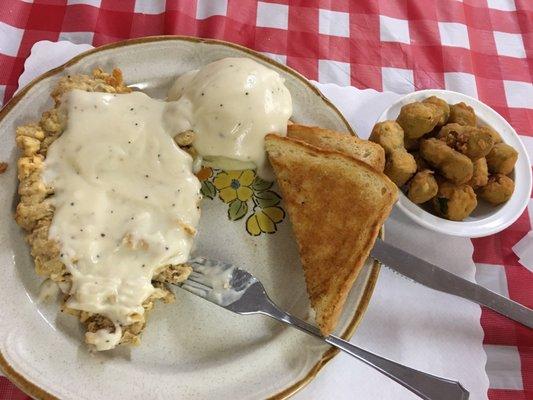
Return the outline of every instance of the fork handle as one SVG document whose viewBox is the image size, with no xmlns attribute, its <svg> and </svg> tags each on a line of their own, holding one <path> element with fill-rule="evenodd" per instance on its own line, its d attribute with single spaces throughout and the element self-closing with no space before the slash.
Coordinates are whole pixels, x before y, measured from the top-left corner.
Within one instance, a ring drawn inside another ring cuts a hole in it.
<svg viewBox="0 0 533 400">
<path fill-rule="evenodd" d="M 277 320 L 287 324 L 313 336 L 320 338 L 329 344 L 362 361 L 395 381 L 423 399 L 428 400 L 467 400 L 469 397 L 469 393 L 459 382 L 425 373 L 400 364 L 377 355 L 356 346 L 338 337 L 331 335 L 324 338 L 317 328 L 281 310 L 271 302 L 271 307 L 260 312 Z"/>
<path fill-rule="evenodd" d="M 469 392 L 458 382 L 419 371 L 371 353 L 348 342 L 335 336 L 331 335 L 325 338 L 326 342 L 343 351 L 364 362 L 400 384 L 423 399 L 430 400 L 467 400 L 469 396 Z"/>
</svg>

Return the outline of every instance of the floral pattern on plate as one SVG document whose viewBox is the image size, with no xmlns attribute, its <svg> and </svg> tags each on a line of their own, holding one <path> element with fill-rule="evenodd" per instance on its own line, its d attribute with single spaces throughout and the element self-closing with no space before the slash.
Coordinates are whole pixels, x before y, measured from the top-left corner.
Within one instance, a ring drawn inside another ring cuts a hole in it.
<svg viewBox="0 0 533 400">
<path fill-rule="evenodd" d="M 201 192 L 204 198 L 214 199 L 217 197 L 228 205 L 228 220 L 237 221 L 247 216 L 245 225 L 248 233 L 253 236 L 258 236 L 264 233 L 271 234 L 277 232 L 277 225 L 285 219 L 285 212 L 279 205 L 281 198 L 279 194 L 270 189 L 274 183 L 262 179 L 251 169 L 235 171 L 227 171 L 204 166 L 196 175 L 201 182 Z"/>
</svg>

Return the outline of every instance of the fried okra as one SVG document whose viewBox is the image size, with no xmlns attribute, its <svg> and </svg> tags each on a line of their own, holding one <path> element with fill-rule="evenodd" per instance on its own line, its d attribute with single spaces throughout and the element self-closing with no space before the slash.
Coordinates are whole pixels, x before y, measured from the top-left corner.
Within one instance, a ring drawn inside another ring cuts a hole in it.
<svg viewBox="0 0 533 400">
<path fill-rule="evenodd" d="M 404 138 L 404 145 L 405 149 L 409 151 L 418 150 L 419 146 L 419 140 L 417 139 Z"/>
<path fill-rule="evenodd" d="M 445 142 L 435 138 L 421 140 L 420 149 L 420 155 L 431 165 L 438 169 L 445 178 L 456 184 L 462 184 L 467 182 L 472 178 L 473 172 L 473 165 L 471 160 L 466 156 L 449 147 Z"/>
<path fill-rule="evenodd" d="M 384 172 L 398 187 L 402 187 L 413 175 L 416 171 L 417 168 L 416 163 L 412 155 L 408 153 L 405 149 L 401 148 L 402 149 L 396 149 L 390 153 L 387 157 Z"/>
<path fill-rule="evenodd" d="M 448 123 L 457 123 L 461 125 L 472 126 L 476 126 L 477 119 L 473 108 L 462 102 L 455 104 L 450 106 L 450 115 Z"/>
<path fill-rule="evenodd" d="M 498 205 L 505 202 L 510 198 L 514 191 L 514 181 L 510 178 L 505 175 L 501 174 L 496 174 L 489 177 L 488 182 L 486 185 L 479 189 L 478 193 L 481 198 L 486 201 L 494 205 Z"/>
<path fill-rule="evenodd" d="M 431 170 L 425 170 L 420 172 L 416 173 L 409 183 L 408 194 L 409 199 L 416 204 L 421 204 L 426 202 L 433 198 L 437 194 L 438 188 L 437 182 Z"/>
<path fill-rule="evenodd" d="M 450 107 L 446 101 L 435 96 L 431 96 L 423 101 L 423 103 L 427 103 L 435 105 L 440 111 L 440 115 L 439 119 L 437 123 L 438 126 L 442 126 L 446 124 L 449 118 L 450 114 Z"/>
<path fill-rule="evenodd" d="M 496 130 L 489 126 L 480 126 L 478 128 L 487 132 L 492 137 L 494 144 L 500 143 L 503 141 L 500 135 Z"/>
<path fill-rule="evenodd" d="M 404 132 L 401 126 L 395 121 L 390 120 L 377 123 L 374 127 L 369 138 L 369 140 L 378 144 L 382 147 L 387 155 L 391 153 L 396 149 L 404 147 Z"/>
<path fill-rule="evenodd" d="M 473 174 L 472 178 L 468 183 L 472 188 L 476 189 L 486 185 L 488 181 L 488 170 L 487 163 L 485 158 L 480 158 L 473 162 Z"/>
<path fill-rule="evenodd" d="M 422 171 L 426 169 L 430 169 L 430 168 L 429 164 L 425 161 L 418 151 L 414 151 L 416 152 L 411 152 L 411 153 L 413 156 L 417 165 L 417 171 Z"/>
<path fill-rule="evenodd" d="M 473 108 L 464 102 L 450 104 L 438 97 L 432 96 L 419 101 L 403 105 L 396 121 L 386 121 L 376 124 L 369 139 L 384 147 L 386 155 L 385 172 L 394 183 L 403 190 L 409 199 L 416 204 L 431 202 L 437 215 L 452 220 L 460 221 L 467 217 L 477 205 L 476 193 L 491 204 L 501 204 L 509 199 L 514 189 L 514 181 L 506 175 L 512 172 L 518 157 L 517 151 L 510 146 L 504 143 L 499 133 L 490 126 L 483 125 L 483 120 L 478 127 L 478 120 Z"/>
<path fill-rule="evenodd" d="M 455 123 L 449 123 L 441 128 L 437 136 L 436 137 L 441 140 L 445 142 L 448 146 L 454 148 L 457 140 L 457 136 L 463 131 L 463 125 Z"/>
<path fill-rule="evenodd" d="M 455 221 L 461 221 L 470 215 L 477 205 L 477 200 L 476 195 L 471 187 L 465 184 L 457 185 L 447 181 L 444 181 L 439 184 L 437 195 L 433 199 L 433 206 L 437 214 L 447 219 Z"/>
<path fill-rule="evenodd" d="M 486 130 L 470 126 L 463 126 L 456 123 L 451 123 L 443 127 L 437 136 L 437 138 L 444 141 L 449 146 L 460 152 L 473 160 L 486 156 L 491 150 L 494 145 L 494 141 L 492 135 Z"/>
<path fill-rule="evenodd" d="M 422 137 L 423 135 L 432 131 L 440 120 L 441 114 L 439 108 L 432 104 L 419 102 L 414 102 L 403 106 L 397 119 L 397 121 L 404 131 L 405 137 L 411 139 L 416 139 Z"/>
<path fill-rule="evenodd" d="M 492 149 L 486 157 L 488 168 L 489 171 L 494 174 L 500 174 L 507 175 L 512 172 L 513 169 L 518 157 L 518 152 L 512 147 L 504 143 L 499 143 L 494 145 Z"/>
</svg>

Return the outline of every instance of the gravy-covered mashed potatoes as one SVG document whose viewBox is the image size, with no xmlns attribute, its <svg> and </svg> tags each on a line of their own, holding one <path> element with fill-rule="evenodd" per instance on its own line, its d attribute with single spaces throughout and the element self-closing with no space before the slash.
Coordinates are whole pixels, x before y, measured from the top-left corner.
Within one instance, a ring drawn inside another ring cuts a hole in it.
<svg viewBox="0 0 533 400">
<path fill-rule="evenodd" d="M 17 210 L 17 221 L 27 231 L 38 272 L 57 282 L 65 294 L 65 308 L 80 318 L 87 328 L 85 340 L 97 350 L 108 350 L 120 343 L 136 343 L 145 322 L 145 312 L 152 307 L 152 300 L 172 296 L 161 283 L 175 283 L 186 279 L 191 269 L 184 264 L 188 260 L 200 215 L 200 183 L 193 173 L 193 157 L 179 145 L 192 145 L 199 158 L 211 159 L 227 165 L 235 159 L 237 168 L 257 167 L 262 173 L 265 169 L 264 136 L 272 131 L 284 135 L 292 109 L 291 95 L 278 74 L 250 59 L 230 58 L 214 62 L 178 78 L 169 93 L 169 101 L 155 100 L 140 92 L 128 93 L 127 87 L 106 85 L 104 79 L 113 79 L 101 71 L 104 83 L 85 75 L 63 78 L 55 92 L 56 108 L 39 125 L 28 125 L 17 131 L 19 145 L 34 167 L 29 182 L 25 167 L 19 172 L 21 201 Z M 25 194 L 30 183 L 35 190 L 41 189 L 39 196 Z M 53 132 L 45 127 L 55 120 L 59 121 Z"/>
<path fill-rule="evenodd" d="M 209 64 L 198 70 L 191 71 L 179 77 L 168 93 L 168 100 L 176 100 L 176 114 L 181 118 L 185 118 L 194 135 L 193 147 L 203 158 L 217 166 L 228 169 L 258 168 L 258 173 L 263 176 L 268 173 L 266 169 L 266 154 L 264 148 L 264 136 L 271 132 L 286 136 L 288 121 L 292 113 L 292 102 L 290 93 L 278 73 L 250 59 L 244 58 L 226 58 Z"/>
</svg>

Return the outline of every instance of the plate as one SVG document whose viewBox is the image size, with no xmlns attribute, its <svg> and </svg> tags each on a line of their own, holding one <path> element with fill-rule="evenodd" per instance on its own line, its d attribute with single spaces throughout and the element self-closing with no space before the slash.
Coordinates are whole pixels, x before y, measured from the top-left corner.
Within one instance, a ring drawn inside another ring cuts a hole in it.
<svg viewBox="0 0 533 400">
<path fill-rule="evenodd" d="M 515 182 L 515 190 L 511 198 L 505 203 L 495 207 L 485 203 L 480 203 L 473 213 L 463 221 L 451 221 L 436 216 L 426 211 L 418 205 L 412 202 L 401 191 L 397 205 L 406 215 L 419 224 L 435 231 L 451 235 L 473 238 L 487 236 L 501 231 L 509 226 L 518 219 L 528 204 L 532 187 L 532 179 L 531 164 L 526 150 L 517 133 L 505 119 L 490 107 L 476 99 L 460 93 L 446 90 L 431 89 L 414 92 L 399 99 L 382 113 L 377 122 L 396 119 L 402 106 L 409 103 L 422 100 L 431 96 L 437 96 L 452 104 L 464 102 L 474 108 L 480 125 L 489 125 L 499 132 L 504 142 L 516 149 L 518 153 L 518 159 L 512 176 Z"/>
<path fill-rule="evenodd" d="M 86 73 L 98 65 L 108 70 L 116 66 L 122 69 L 127 83 L 155 97 L 164 98 L 166 90 L 177 75 L 224 57 L 250 57 L 279 72 L 284 78 L 293 98 L 295 121 L 350 132 L 350 127 L 340 112 L 303 77 L 294 71 L 246 48 L 224 42 L 184 37 L 151 37 L 116 43 L 88 51 L 33 81 L 10 101 L 0 113 L 0 160 L 9 162 L 9 170 L 0 177 L 0 201 L 7 206 L 0 210 L 0 263 L 4 269 L 0 284 L 0 310 L 2 317 L 0 328 L 0 364 L 6 375 L 27 393 L 39 399 L 155 399 L 286 398 L 304 386 L 337 353 L 321 342 L 262 316 L 238 316 L 176 288 L 176 303 L 170 305 L 158 304 L 151 315 L 140 346 L 135 348 L 121 347 L 109 352 L 90 354 L 82 343 L 82 332 L 77 320 L 58 312 L 57 304 L 44 304 L 37 301 L 40 280 L 33 271 L 33 264 L 21 232 L 12 217 L 16 203 L 16 171 L 15 126 L 38 119 L 41 112 L 51 107 L 49 93 L 59 77 L 67 74 Z M 280 306 L 302 318 L 309 318 L 310 310 L 295 242 L 277 187 L 255 179 L 253 170 L 233 175 L 227 171 L 204 169 L 202 173 L 202 190 L 205 196 L 195 253 L 232 262 L 251 271 L 262 280 L 271 296 Z M 352 289 L 337 331 L 346 339 L 352 334 L 368 303 L 378 275 L 379 264 L 367 262 Z M 232 210 L 218 195 L 230 176 L 242 185 L 251 187 L 253 194 L 246 199 L 247 206 Z"/>
</svg>

